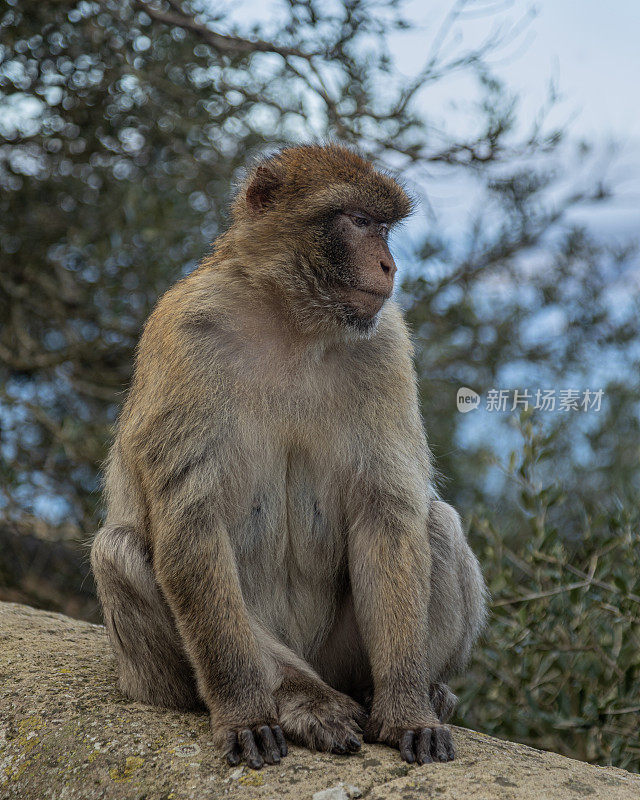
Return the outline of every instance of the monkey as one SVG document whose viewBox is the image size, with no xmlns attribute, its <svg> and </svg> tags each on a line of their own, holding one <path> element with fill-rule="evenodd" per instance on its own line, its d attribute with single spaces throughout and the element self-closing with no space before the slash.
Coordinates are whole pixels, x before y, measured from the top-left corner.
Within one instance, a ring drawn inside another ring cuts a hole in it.
<svg viewBox="0 0 640 800">
<path fill-rule="evenodd" d="M 242 762 L 254 769 L 281 762 L 290 742 L 339 755 L 356 752 L 364 741 L 390 744 L 407 763 L 445 762 L 455 758 L 449 721 L 457 700 L 446 681 L 466 664 L 485 619 L 485 588 L 479 565 L 467 542 L 459 515 L 436 492 L 433 464 L 419 409 L 411 339 L 400 308 L 392 296 L 396 267 L 388 242 L 390 229 L 410 214 L 413 203 L 401 183 L 356 152 L 339 144 L 311 144 L 281 149 L 250 168 L 232 203 L 230 224 L 198 267 L 162 295 L 143 329 L 129 392 L 119 417 L 105 475 L 106 519 L 92 543 L 91 560 L 108 633 L 117 659 L 120 688 L 127 697 L 149 704 L 208 712 L 213 741 L 232 766 Z"/>
</svg>

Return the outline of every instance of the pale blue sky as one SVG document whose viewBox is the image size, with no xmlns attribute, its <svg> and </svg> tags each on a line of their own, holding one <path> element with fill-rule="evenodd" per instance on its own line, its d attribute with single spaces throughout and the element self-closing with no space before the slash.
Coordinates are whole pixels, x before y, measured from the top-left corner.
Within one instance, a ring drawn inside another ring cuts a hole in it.
<svg viewBox="0 0 640 800">
<path fill-rule="evenodd" d="M 616 190 L 616 198 L 583 221 L 609 235 L 634 235 L 640 231 L 640 0 L 470 0 L 467 9 L 445 39 L 444 48 L 463 50 L 479 45 L 498 24 L 515 23 L 534 15 L 516 37 L 489 58 L 494 71 L 519 98 L 519 118 L 522 128 L 528 130 L 546 99 L 552 80 L 561 98 L 549 119 L 549 124 L 566 126 L 572 140 L 584 139 L 595 145 L 598 153 L 605 153 L 608 143 L 614 141 L 619 150 L 607 173 Z M 403 6 L 413 24 L 411 30 L 392 35 L 388 42 L 400 73 L 410 76 L 419 71 L 455 0 L 405 0 Z M 460 138 L 472 130 L 479 116 L 469 108 L 477 97 L 477 87 L 472 78 L 458 75 L 431 85 L 419 100 L 431 122 Z M 279 0 L 237 0 L 232 14 L 244 27 L 261 21 L 268 36 L 270 23 L 283 12 Z M 453 209 L 467 192 L 453 186 L 434 202 L 442 216 L 462 220 L 461 211 Z M 586 181 L 601 167 L 596 160 L 582 165 Z M 477 13 L 493 7 L 495 14 Z"/>
<path fill-rule="evenodd" d="M 599 138 L 611 135 L 628 140 L 640 137 L 640 1 L 634 0 L 536 0 L 537 15 L 514 43 L 495 57 L 495 70 L 520 95 L 523 115 L 533 116 L 543 99 L 550 78 L 555 79 L 565 99 L 565 110 L 579 112 L 572 126 L 575 133 Z M 406 35 L 394 42 L 394 51 L 402 70 L 410 71 L 420 64 L 425 46 L 452 5 L 451 0 L 411 0 L 406 7 L 420 27 L 415 33 Z M 460 30 L 469 44 L 480 41 L 499 16 L 461 20 Z M 517 1 L 503 4 L 507 10 L 500 16 L 518 19 L 532 4 Z"/>
<path fill-rule="evenodd" d="M 464 15 L 450 34 L 449 43 L 455 45 L 454 36 L 460 37 L 459 48 L 477 46 L 499 24 L 517 23 L 533 8 L 534 14 L 518 35 L 489 59 L 496 73 L 519 98 L 519 117 L 523 128 L 527 128 L 545 102 L 549 85 L 553 81 L 561 97 L 548 121 L 563 125 L 568 122 L 569 138 L 589 140 L 600 153 L 606 153 L 608 142 L 615 142 L 618 149 L 606 172 L 615 189 L 616 197 L 605 205 L 589 210 L 580 220 L 606 235 L 634 236 L 640 233 L 640 0 L 539 0 L 534 4 L 521 0 L 510 2 L 475 0 L 476 8 L 499 7 L 496 15 Z M 408 74 L 415 72 L 424 59 L 426 51 L 453 5 L 453 0 L 410 0 L 404 6 L 416 24 L 412 31 L 394 37 L 391 44 L 399 69 Z M 444 127 L 463 130 L 466 122 L 474 116 L 457 111 L 475 95 L 470 79 L 454 78 L 434 85 L 422 99 L 429 116 L 442 120 Z M 587 182 L 607 158 L 594 158 L 583 165 Z M 444 196 L 440 211 L 444 213 L 448 202 Z M 450 198 L 455 203 L 455 191 Z"/>
<path fill-rule="evenodd" d="M 554 77 L 565 96 L 565 110 L 580 112 L 574 123 L 575 133 L 596 137 L 613 135 L 626 138 L 640 137 L 640 0 L 489 0 L 471 0 L 453 32 L 462 36 L 464 44 L 476 45 L 497 22 L 520 19 L 533 9 L 535 16 L 518 38 L 493 57 L 496 71 L 521 97 L 523 114 L 533 116 L 543 100 L 549 80 Z M 424 61 L 428 49 L 447 14 L 455 4 L 455 0 L 405 0 L 403 6 L 414 25 L 412 30 L 394 36 L 391 40 L 393 54 L 400 69 L 407 74 L 415 73 Z M 267 23 L 278 15 L 282 7 L 278 0 L 237 0 L 233 8 L 232 16 L 245 26 L 259 21 Z M 444 103 L 451 98 L 444 86 L 440 99 Z M 478 13 L 481 9 L 495 8 L 497 13 L 490 15 Z"/>
</svg>

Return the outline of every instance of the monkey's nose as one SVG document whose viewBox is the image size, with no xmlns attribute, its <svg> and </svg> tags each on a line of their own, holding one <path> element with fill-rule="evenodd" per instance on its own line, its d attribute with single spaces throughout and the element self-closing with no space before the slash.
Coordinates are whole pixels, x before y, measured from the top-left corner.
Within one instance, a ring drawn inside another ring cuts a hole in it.
<svg viewBox="0 0 640 800">
<path fill-rule="evenodd" d="M 379 263 L 381 268 L 382 272 L 392 280 L 394 277 L 397 270 L 395 263 L 392 259 L 381 259 Z"/>
</svg>

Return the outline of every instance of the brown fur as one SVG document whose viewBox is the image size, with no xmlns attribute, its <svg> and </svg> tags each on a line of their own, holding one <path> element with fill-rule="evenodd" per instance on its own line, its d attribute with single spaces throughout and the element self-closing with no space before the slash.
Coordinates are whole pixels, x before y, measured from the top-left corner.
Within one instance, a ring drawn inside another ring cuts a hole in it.
<svg viewBox="0 0 640 800">
<path fill-rule="evenodd" d="M 431 463 L 418 408 L 410 342 L 399 308 L 390 300 L 372 319 L 348 306 L 354 290 L 391 282 L 395 266 L 375 226 L 381 221 L 392 223 L 409 213 L 411 202 L 398 184 L 352 152 L 336 145 L 285 150 L 251 170 L 233 205 L 233 224 L 201 266 L 163 295 L 147 324 L 139 346 L 134 381 L 120 418 L 106 476 L 108 516 L 93 545 L 92 562 L 108 628 L 119 661 L 121 687 L 129 697 L 165 706 L 208 707 L 216 740 L 235 759 L 248 728 L 259 741 L 261 726 L 281 726 L 290 738 L 314 748 L 348 752 L 366 718 L 359 701 L 371 706 L 366 735 L 397 746 L 407 730 L 430 738 L 434 758 L 447 759 L 439 724 L 451 714 L 456 700 L 443 682 L 465 662 L 484 619 L 484 585 L 456 513 L 434 495 Z M 335 212 L 356 210 L 371 216 L 371 226 L 361 231 Z"/>
</svg>

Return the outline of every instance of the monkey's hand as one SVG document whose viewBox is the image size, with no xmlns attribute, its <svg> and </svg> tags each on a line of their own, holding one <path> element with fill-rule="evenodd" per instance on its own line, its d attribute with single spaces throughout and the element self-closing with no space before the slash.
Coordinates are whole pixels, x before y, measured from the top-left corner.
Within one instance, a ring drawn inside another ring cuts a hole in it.
<svg viewBox="0 0 640 800">
<path fill-rule="evenodd" d="M 366 712 L 360 705 L 349 697 L 324 685 L 319 680 L 317 685 L 309 686 L 290 687 L 286 690 L 276 693 L 280 721 L 287 736 L 295 742 L 314 750 L 344 754 L 357 752 L 361 746 L 359 736 L 366 721 Z"/>
<path fill-rule="evenodd" d="M 386 715 L 377 709 L 374 701 L 374 709 L 364 732 L 364 740 L 369 743 L 382 742 L 399 749 L 402 759 L 409 763 L 425 764 L 433 761 L 444 762 L 453 760 L 455 756 L 453 741 L 449 728 L 441 724 L 432 711 L 418 715 L 416 720 L 390 722 L 386 720 L 397 715 Z"/>
<path fill-rule="evenodd" d="M 243 759 L 251 769 L 259 769 L 265 764 L 276 764 L 280 762 L 281 758 L 287 755 L 288 749 L 282 730 L 278 724 L 269 725 L 265 724 L 229 731 L 226 736 L 225 754 L 229 765 L 236 766 Z"/>
<path fill-rule="evenodd" d="M 287 745 L 281 728 L 277 721 L 275 705 L 272 701 L 264 705 L 262 711 L 250 716 L 236 713 L 225 714 L 213 708 L 210 720 L 215 742 L 223 751 L 229 765 L 234 766 L 243 761 L 252 769 L 259 769 L 265 764 L 277 764 L 287 753 Z"/>
</svg>

